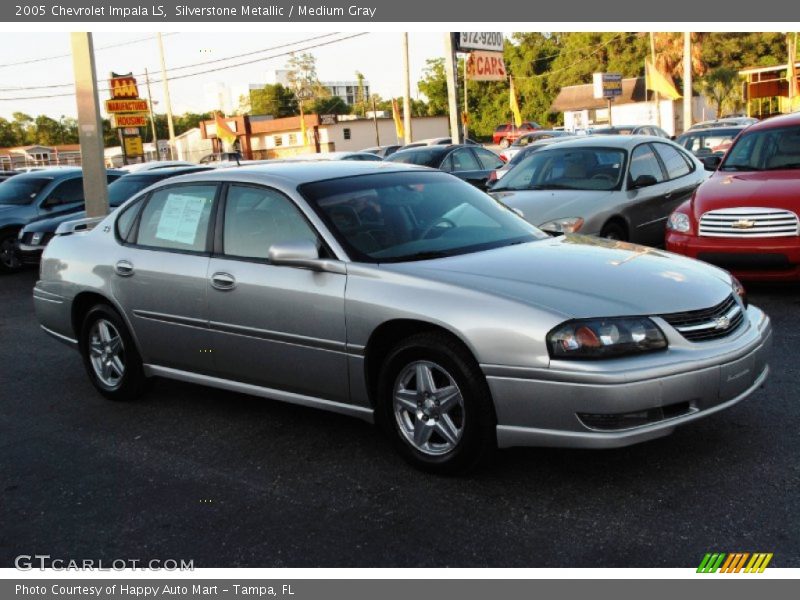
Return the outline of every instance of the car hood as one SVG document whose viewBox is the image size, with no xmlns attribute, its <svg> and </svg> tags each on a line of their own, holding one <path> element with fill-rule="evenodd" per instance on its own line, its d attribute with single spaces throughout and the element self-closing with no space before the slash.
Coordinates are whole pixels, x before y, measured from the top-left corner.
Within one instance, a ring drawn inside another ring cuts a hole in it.
<svg viewBox="0 0 800 600">
<path fill-rule="evenodd" d="M 518 209 L 522 211 L 526 220 L 537 226 L 555 219 L 574 217 L 584 217 L 587 213 L 599 210 L 603 201 L 609 198 L 615 192 L 611 191 L 581 190 L 541 190 L 507 191 L 500 190 L 490 193 L 493 197 L 511 208 Z"/>
<path fill-rule="evenodd" d="M 776 208 L 798 212 L 798 190 L 800 186 L 800 170 L 778 170 L 774 171 L 748 172 L 734 173 L 719 171 L 701 185 L 696 192 L 693 203 L 695 217 L 699 219 L 701 215 L 710 210 L 738 207 L 763 207 Z"/>
<path fill-rule="evenodd" d="M 25 228 L 25 232 L 54 232 L 61 223 L 87 218 L 87 215 L 85 211 L 81 211 L 50 217 L 42 218 L 29 223 Z"/>
<path fill-rule="evenodd" d="M 729 276 L 722 270 L 694 260 L 651 248 L 589 236 L 567 235 L 498 249 L 426 261 L 383 264 L 381 268 L 507 298 L 544 309 L 567 318 L 664 314 L 709 308 L 723 301 L 732 291 Z"/>
</svg>

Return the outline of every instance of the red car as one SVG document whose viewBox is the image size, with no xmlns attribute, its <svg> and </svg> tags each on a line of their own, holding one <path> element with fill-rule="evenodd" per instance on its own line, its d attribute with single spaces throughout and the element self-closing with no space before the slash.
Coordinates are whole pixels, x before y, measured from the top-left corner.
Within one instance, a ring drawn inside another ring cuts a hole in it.
<svg viewBox="0 0 800 600">
<path fill-rule="evenodd" d="M 749 127 L 738 136 L 724 158 L 715 156 L 702 159 L 708 169 L 717 168 L 713 175 L 696 190 L 692 198 L 677 208 L 667 221 L 666 246 L 668 250 L 712 263 L 732 272 L 741 279 L 767 281 L 800 279 L 800 130 L 800 112 L 765 120 Z"/>
<path fill-rule="evenodd" d="M 512 123 L 507 123 L 498 126 L 493 133 L 492 139 L 492 143 L 505 148 L 521 136 L 536 130 L 541 129 L 541 125 L 535 122 L 523 122 L 518 128 Z"/>
</svg>

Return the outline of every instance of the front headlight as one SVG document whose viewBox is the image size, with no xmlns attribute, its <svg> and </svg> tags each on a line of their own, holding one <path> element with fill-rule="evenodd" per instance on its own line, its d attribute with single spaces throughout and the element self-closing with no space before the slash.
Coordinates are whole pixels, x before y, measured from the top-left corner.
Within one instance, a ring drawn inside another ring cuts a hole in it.
<svg viewBox="0 0 800 600">
<path fill-rule="evenodd" d="M 34 232 L 31 237 L 31 245 L 36 246 L 40 245 L 44 237 L 44 232 Z"/>
<path fill-rule="evenodd" d="M 667 223 L 667 228 L 680 233 L 691 233 L 691 222 L 689 217 L 687 214 L 680 212 L 673 212 L 670 216 Z"/>
<path fill-rule="evenodd" d="M 623 317 L 573 320 L 558 326 L 548 334 L 547 339 L 550 356 L 555 359 L 601 359 L 648 352 L 667 348 L 666 337 L 653 321 L 645 317 Z"/>
<path fill-rule="evenodd" d="M 565 218 L 553 220 L 539 225 L 539 229 L 549 232 L 566 234 L 567 233 L 573 233 L 578 231 L 584 223 L 583 219 L 579 217 L 571 217 L 569 218 Z"/>
</svg>

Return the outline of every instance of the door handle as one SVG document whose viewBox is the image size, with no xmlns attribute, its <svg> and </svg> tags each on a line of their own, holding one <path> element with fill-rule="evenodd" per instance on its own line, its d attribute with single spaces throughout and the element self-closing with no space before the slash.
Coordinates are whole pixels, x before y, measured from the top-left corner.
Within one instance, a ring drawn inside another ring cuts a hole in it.
<svg viewBox="0 0 800 600">
<path fill-rule="evenodd" d="M 236 280 L 232 275 L 222 272 L 216 272 L 211 277 L 211 284 L 213 288 L 223 291 L 233 290 L 236 286 Z"/>
<path fill-rule="evenodd" d="M 115 268 L 115 273 L 120 276 L 124 277 L 128 277 L 134 275 L 134 267 L 132 263 L 126 260 L 121 260 L 116 263 Z"/>
</svg>

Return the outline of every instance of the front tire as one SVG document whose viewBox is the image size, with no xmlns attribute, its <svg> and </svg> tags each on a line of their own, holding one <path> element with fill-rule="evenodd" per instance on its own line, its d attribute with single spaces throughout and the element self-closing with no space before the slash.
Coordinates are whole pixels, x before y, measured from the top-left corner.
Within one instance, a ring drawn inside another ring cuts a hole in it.
<svg viewBox="0 0 800 600">
<path fill-rule="evenodd" d="M 502 149 L 504 149 L 508 148 L 511 144 L 511 142 L 506 138 L 505 138 L 501 140 L 500 144 L 499 144 Z"/>
<path fill-rule="evenodd" d="M 621 241 L 627 241 L 627 233 L 623 226 L 615 222 L 610 222 L 604 225 L 600 233 L 600 237 L 612 240 Z"/>
<path fill-rule="evenodd" d="M 496 420 L 487 383 L 476 361 L 462 345 L 444 334 L 434 333 L 421 333 L 403 340 L 388 355 L 382 366 L 378 382 L 378 420 L 390 436 L 399 453 L 414 466 L 429 471 L 446 474 L 459 473 L 471 469 L 480 461 L 489 457 L 496 444 Z"/>
<path fill-rule="evenodd" d="M 24 266 L 17 252 L 16 245 L 17 232 L 3 231 L 0 235 L 0 273 L 12 273 L 20 271 Z"/>
<path fill-rule="evenodd" d="M 83 322 L 80 339 L 80 352 L 90 379 L 95 388 L 106 398 L 117 401 L 127 401 L 134 400 L 141 396 L 146 390 L 147 379 L 144 374 L 142 362 L 131 336 L 124 322 L 117 312 L 108 305 L 98 304 L 89 310 Z"/>
</svg>

